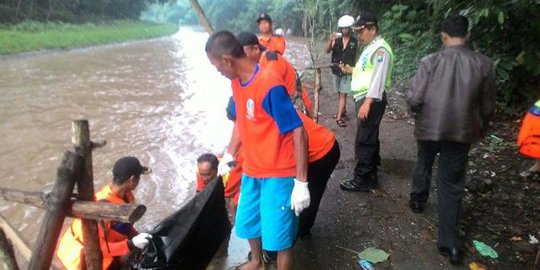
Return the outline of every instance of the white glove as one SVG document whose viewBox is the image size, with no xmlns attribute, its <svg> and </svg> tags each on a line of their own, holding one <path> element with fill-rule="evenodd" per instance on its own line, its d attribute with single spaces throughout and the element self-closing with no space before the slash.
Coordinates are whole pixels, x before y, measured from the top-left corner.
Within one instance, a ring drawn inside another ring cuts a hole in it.
<svg viewBox="0 0 540 270">
<path fill-rule="evenodd" d="M 143 249 L 149 244 L 149 240 L 152 239 L 152 235 L 147 233 L 140 233 L 131 239 L 134 246 L 142 250 Z"/>
<path fill-rule="evenodd" d="M 234 159 L 232 155 L 226 152 L 223 157 L 220 161 L 218 167 L 218 175 L 224 176 L 226 174 L 230 171 L 231 171 L 232 167 L 228 164 L 233 161 L 234 161 Z"/>
<path fill-rule="evenodd" d="M 302 210 L 306 209 L 310 204 L 310 195 L 308 187 L 308 182 L 304 182 L 294 179 L 294 186 L 291 195 L 291 209 L 294 210 L 296 215 L 299 216 Z"/>
</svg>

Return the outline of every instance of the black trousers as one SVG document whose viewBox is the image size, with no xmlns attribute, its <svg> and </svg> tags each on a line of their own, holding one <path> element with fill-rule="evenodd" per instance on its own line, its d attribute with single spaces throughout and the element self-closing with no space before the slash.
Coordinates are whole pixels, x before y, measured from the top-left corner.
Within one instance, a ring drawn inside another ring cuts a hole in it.
<svg viewBox="0 0 540 270">
<path fill-rule="evenodd" d="M 370 109 L 368 116 L 366 120 L 361 120 L 357 119 L 357 131 L 355 141 L 355 157 L 357 163 L 354 172 L 354 179 L 358 181 L 366 180 L 371 177 L 376 177 L 377 173 L 377 168 L 380 163 L 380 152 L 379 129 L 385 110 L 387 104 L 386 93 L 381 101 L 372 103 Z M 365 99 L 361 99 L 355 103 L 356 107 L 356 116 Z"/>
<path fill-rule="evenodd" d="M 303 235 L 303 232 L 308 232 L 313 227 L 319 207 L 320 203 L 328 181 L 338 162 L 340 157 L 340 148 L 337 139 L 330 151 L 323 157 L 315 162 L 309 163 L 308 168 L 308 185 L 311 201 L 309 207 L 303 210 L 300 215 L 299 228 L 299 235 Z"/>
<path fill-rule="evenodd" d="M 418 147 L 418 159 L 414 170 L 412 190 L 410 196 L 411 200 L 426 202 L 429 196 L 429 192 L 431 183 L 432 169 L 435 157 L 440 153 L 437 180 L 438 212 L 439 223 L 438 236 L 438 246 L 452 248 L 454 247 L 459 248 L 461 245 L 459 237 L 459 221 L 462 204 L 462 200 L 464 196 L 464 183 L 466 166 L 468 161 L 468 155 L 470 148 L 470 144 L 465 143 L 438 141 L 421 141 L 417 141 Z"/>
</svg>

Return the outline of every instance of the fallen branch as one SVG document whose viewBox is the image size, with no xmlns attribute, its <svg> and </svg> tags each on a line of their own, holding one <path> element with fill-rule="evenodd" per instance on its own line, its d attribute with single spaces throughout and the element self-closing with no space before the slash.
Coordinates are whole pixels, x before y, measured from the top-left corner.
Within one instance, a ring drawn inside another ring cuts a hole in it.
<svg viewBox="0 0 540 270">
<path fill-rule="evenodd" d="M 357 251 L 353 251 L 355 250 L 350 249 L 337 245 L 335 245 L 335 247 L 340 248 L 340 249 L 354 253 L 357 255 L 360 253 Z"/>
</svg>

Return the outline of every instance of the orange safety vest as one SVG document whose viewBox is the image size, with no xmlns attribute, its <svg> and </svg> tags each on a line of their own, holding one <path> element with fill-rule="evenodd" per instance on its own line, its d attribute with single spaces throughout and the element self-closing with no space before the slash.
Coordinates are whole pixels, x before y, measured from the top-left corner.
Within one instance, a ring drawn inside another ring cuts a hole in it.
<svg viewBox="0 0 540 270">
<path fill-rule="evenodd" d="M 537 159 L 540 159 L 540 100 L 538 100 L 529 110 L 523 119 L 522 126 L 518 135 L 517 144 L 519 148 L 519 152 L 524 155 Z"/>
<path fill-rule="evenodd" d="M 85 269 L 85 262 L 83 259 L 84 243 L 81 220 L 79 219 L 74 219 L 71 225 L 65 231 L 59 243 L 58 248 L 56 253 L 65 268 L 69 270 L 74 270 Z M 115 257 L 126 255 L 129 251 L 127 240 L 138 233 L 131 226 L 129 235 L 122 234 L 111 228 L 116 224 L 110 221 L 100 221 L 98 229 L 100 240 L 100 246 L 103 256 L 102 269 L 107 270 L 113 264 Z M 117 204 L 134 203 L 134 198 L 133 193 L 129 192 L 125 201 L 112 192 L 109 185 L 96 194 L 96 201 L 103 201 Z"/>
</svg>

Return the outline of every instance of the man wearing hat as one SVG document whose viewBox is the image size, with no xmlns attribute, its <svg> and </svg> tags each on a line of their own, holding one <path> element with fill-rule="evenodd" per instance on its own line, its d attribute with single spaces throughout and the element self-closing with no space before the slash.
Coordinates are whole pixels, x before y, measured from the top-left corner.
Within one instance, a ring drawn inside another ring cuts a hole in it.
<svg viewBox="0 0 540 270">
<path fill-rule="evenodd" d="M 380 161 L 379 127 L 387 104 L 385 89 L 389 89 L 391 85 L 391 78 L 394 56 L 391 48 L 379 33 L 378 20 L 374 13 L 365 10 L 357 19 L 352 29 L 358 34 L 358 40 L 366 46 L 354 68 L 346 64 L 341 66 L 342 72 L 346 74 L 352 74 L 351 91 L 356 104 L 357 120 L 357 132 L 355 142 L 355 157 L 357 162 L 354 172 L 354 179 L 342 182 L 340 186 L 342 190 L 367 192 L 378 187 L 378 168 Z"/>
<path fill-rule="evenodd" d="M 274 51 L 279 53 L 279 54 L 283 55 L 285 50 L 286 44 L 284 37 L 277 35 L 273 34 L 272 21 L 271 17 L 266 13 L 261 13 L 257 19 L 258 27 L 260 32 L 259 39 L 259 43 L 270 51 Z"/>
<path fill-rule="evenodd" d="M 128 223 L 121 223 L 105 220 L 100 222 L 98 228 L 102 253 L 103 257 L 102 264 L 102 269 L 120 269 L 121 257 L 127 254 L 131 251 L 144 249 L 153 235 L 146 233 L 138 233 L 132 225 Z M 113 170 L 113 179 L 112 184 L 103 188 L 100 192 L 96 193 L 96 201 L 118 204 L 134 203 L 134 196 L 132 192 L 138 185 L 141 175 L 150 173 L 152 169 L 142 166 L 136 157 L 126 156 L 116 161 Z M 68 269 L 85 269 L 83 237 L 81 219 L 74 219 L 72 224 L 67 228 L 58 246 L 57 255 L 64 266 Z"/>
</svg>

